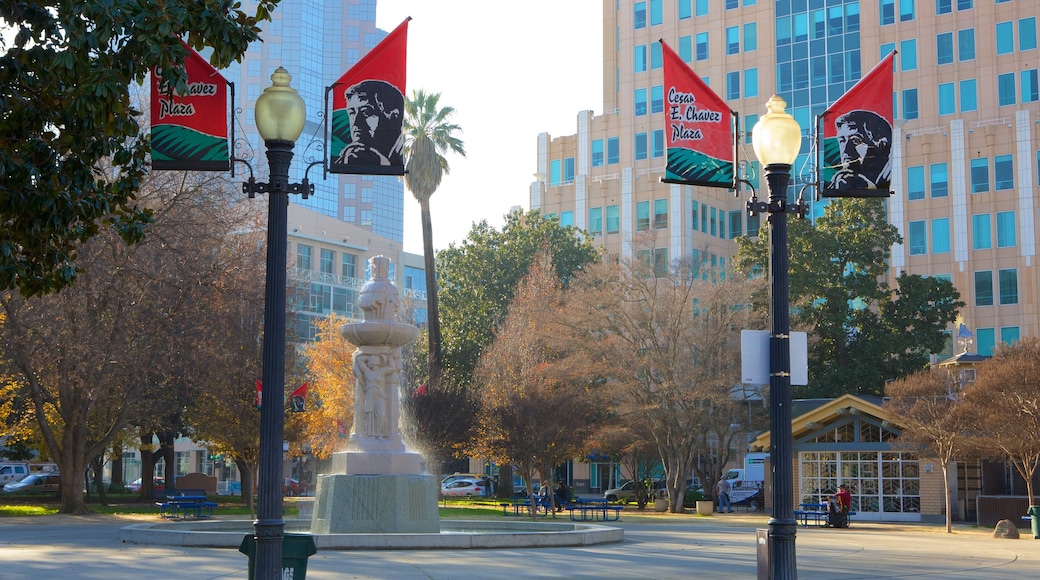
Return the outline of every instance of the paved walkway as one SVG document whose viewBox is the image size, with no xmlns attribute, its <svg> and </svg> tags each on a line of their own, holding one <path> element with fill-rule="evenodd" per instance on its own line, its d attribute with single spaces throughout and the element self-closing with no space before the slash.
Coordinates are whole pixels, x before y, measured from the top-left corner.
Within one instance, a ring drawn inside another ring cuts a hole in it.
<svg viewBox="0 0 1040 580">
<path fill-rule="evenodd" d="M 405 551 L 322 551 L 308 560 L 308 580 L 370 579 L 577 578 L 659 579 L 700 577 L 721 578 L 756 578 L 755 528 L 766 527 L 767 517 L 760 514 L 718 514 L 709 518 L 668 515 L 636 517 L 626 513 L 618 524 L 625 529 L 625 542 L 580 548 Z M 960 526 L 949 536 L 940 525 L 854 523 L 850 529 L 799 528 L 796 546 L 800 579 L 872 579 L 883 578 L 1007 580 L 1036 577 L 1040 568 L 1040 542 L 1027 533 L 1019 540 L 992 540 L 989 531 Z M 102 516 L 49 516 L 0 519 L 0 579 L 59 579 L 96 580 L 156 578 L 198 580 L 246 577 L 247 558 L 235 550 L 123 544 L 118 539 L 118 528 L 136 520 Z"/>
</svg>

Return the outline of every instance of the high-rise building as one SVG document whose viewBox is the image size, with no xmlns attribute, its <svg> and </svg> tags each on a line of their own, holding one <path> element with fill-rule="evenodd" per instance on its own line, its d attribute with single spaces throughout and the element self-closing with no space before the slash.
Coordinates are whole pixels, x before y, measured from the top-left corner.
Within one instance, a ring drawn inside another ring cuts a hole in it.
<svg viewBox="0 0 1040 580">
<path fill-rule="evenodd" d="M 577 134 L 554 138 L 541 133 L 537 146 L 537 181 L 531 184 L 531 206 L 560 216 L 561 221 L 585 229 L 611 254 L 626 256 L 642 232 L 657 233 L 655 261 L 665 264 L 679 257 L 695 256 L 711 266 L 725 268 L 736 251 L 735 236 L 755 235 L 762 223 L 743 210 L 749 191 L 737 199 L 728 190 L 661 183 L 666 161 L 662 56 L 658 39 L 664 39 L 742 118 L 741 159 L 754 160 L 749 134 L 771 94 L 781 95 L 806 135 L 788 194 L 793 199 L 803 183 L 812 182 L 810 151 L 814 119 L 890 52 L 896 49 L 893 96 L 895 115 L 892 140 L 892 197 L 882 203 L 905 241 L 891 249 L 889 277 L 894 280 L 901 271 L 950 279 L 967 304 L 963 314 L 979 354 L 990 354 L 997 345 L 1040 334 L 1040 269 L 1036 263 L 1040 151 L 1040 52 L 1037 45 L 1038 2 L 1029 0 L 603 0 L 603 112 L 582 111 L 577 114 Z M 812 215 L 822 215 L 824 202 L 813 202 Z"/>
<path fill-rule="evenodd" d="M 266 165 L 263 144 L 255 127 L 253 112 L 256 99 L 270 83 L 270 75 L 280 66 L 286 68 L 292 77 L 291 85 L 303 97 L 307 110 L 307 122 L 295 150 L 289 178 L 297 182 L 303 179 L 309 165 L 329 155 L 325 148 L 326 89 L 383 39 L 388 32 L 375 28 L 377 0 L 283 0 L 272 14 L 272 21 L 263 24 L 262 42 L 252 44 L 241 62 L 224 71 L 228 79 L 236 84 L 235 105 L 240 123 L 235 129 L 239 142 L 235 153 L 241 157 L 250 157 L 255 169 Z M 399 243 L 403 241 L 403 216 L 404 188 L 402 179 L 395 176 L 345 175 L 325 175 L 321 164 L 311 167 L 307 177 L 315 186 L 315 194 L 306 200 L 292 195 L 291 203 L 298 204 L 349 224 L 355 225 Z M 257 4 L 254 0 L 246 0 L 243 7 L 247 12 Z"/>
</svg>

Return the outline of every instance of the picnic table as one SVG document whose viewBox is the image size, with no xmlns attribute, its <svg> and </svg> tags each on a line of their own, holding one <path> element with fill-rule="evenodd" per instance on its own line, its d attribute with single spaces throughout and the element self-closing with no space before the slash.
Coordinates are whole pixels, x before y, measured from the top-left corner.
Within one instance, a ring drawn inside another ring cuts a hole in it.
<svg viewBox="0 0 1040 580">
<path fill-rule="evenodd" d="M 526 498 L 513 498 L 506 502 L 499 502 L 503 510 L 503 515 L 508 516 L 513 516 L 528 515 L 531 505 L 531 501 Z M 536 511 L 541 511 L 547 514 L 551 508 L 548 498 L 535 498 Z"/>
<path fill-rule="evenodd" d="M 803 527 L 807 527 L 812 523 L 819 527 L 827 527 L 829 523 L 828 503 L 799 503 L 799 509 L 794 512 L 796 518 Z M 854 511 L 845 512 L 846 520 L 846 528 L 850 517 L 857 514 Z"/>
<path fill-rule="evenodd" d="M 180 490 L 167 493 L 165 500 L 156 502 L 161 517 L 167 519 L 183 519 L 192 516 L 198 519 L 211 517 L 217 504 L 208 500 L 204 490 Z"/>
<path fill-rule="evenodd" d="M 610 505 L 606 499 L 594 498 L 578 498 L 571 504 L 565 506 L 572 521 L 618 521 L 623 506 L 614 505 Z"/>
</svg>

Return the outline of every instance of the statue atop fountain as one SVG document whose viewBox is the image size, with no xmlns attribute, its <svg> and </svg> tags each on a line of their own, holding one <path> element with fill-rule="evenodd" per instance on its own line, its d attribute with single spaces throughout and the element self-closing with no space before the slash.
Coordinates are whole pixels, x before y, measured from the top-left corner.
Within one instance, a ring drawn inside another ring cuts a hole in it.
<svg viewBox="0 0 1040 580">
<path fill-rule="evenodd" d="M 418 332 L 416 326 L 396 321 L 398 291 L 388 277 L 390 259 L 377 255 L 369 261 L 374 277 L 361 288 L 359 306 L 363 312 L 363 322 L 344 324 L 340 331 L 345 339 L 358 347 L 353 355 L 354 397 L 354 416 L 346 450 L 333 455 L 331 473 L 318 475 L 312 533 L 435 533 L 439 530 L 437 477 L 422 473 L 422 455 L 407 446 L 402 437 L 400 425 L 400 394 L 402 383 L 402 346 L 414 340 Z"/>
</svg>

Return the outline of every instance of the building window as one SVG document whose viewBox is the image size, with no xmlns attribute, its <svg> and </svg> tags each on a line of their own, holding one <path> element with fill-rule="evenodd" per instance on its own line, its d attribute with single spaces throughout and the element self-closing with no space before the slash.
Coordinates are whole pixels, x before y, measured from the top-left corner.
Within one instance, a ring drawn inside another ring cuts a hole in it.
<svg viewBox="0 0 1040 580">
<path fill-rule="evenodd" d="M 920 221 L 910 221 L 908 225 L 908 240 L 909 252 L 911 256 L 916 255 L 923 255 L 927 253 L 927 243 L 926 222 L 922 220 Z"/>
<path fill-rule="evenodd" d="M 994 157 L 994 190 L 1009 190 L 1014 188 L 1014 182 L 1013 159 L 1012 155 L 999 155 Z"/>
<path fill-rule="evenodd" d="M 908 200 L 920 200 L 925 198 L 924 166 L 912 166 L 907 168 L 907 194 Z"/>
<path fill-rule="evenodd" d="M 660 42 L 655 42 L 650 45 L 650 66 L 651 70 L 656 70 L 662 68 L 663 64 L 663 57 L 662 46 Z"/>
<path fill-rule="evenodd" d="M 744 39 L 744 51 L 749 52 L 757 50 L 757 23 L 751 22 L 743 25 Z"/>
<path fill-rule="evenodd" d="M 960 81 L 961 112 L 969 112 L 977 110 L 977 89 L 976 78 Z"/>
<path fill-rule="evenodd" d="M 708 214 L 707 205 L 702 203 L 700 206 L 701 222 L 701 226 L 700 231 L 704 233 L 708 233 L 708 227 L 707 222 Z"/>
<path fill-rule="evenodd" d="M 634 65 L 634 72 L 638 73 L 647 71 L 647 60 L 646 45 L 638 45 L 634 47 L 633 57 Z"/>
<path fill-rule="evenodd" d="M 645 160 L 648 156 L 648 148 L 647 133 L 643 132 L 634 134 L 634 156 L 635 160 Z"/>
<path fill-rule="evenodd" d="M 361 218 L 360 225 L 365 226 L 371 226 L 372 224 L 373 210 L 361 210 Z"/>
<path fill-rule="evenodd" d="M 727 100 L 734 100 L 740 98 L 740 72 L 728 72 L 726 75 L 726 96 Z"/>
<path fill-rule="evenodd" d="M 936 34 L 937 65 L 949 64 L 954 62 L 954 45 L 952 32 Z"/>
<path fill-rule="evenodd" d="M 634 29 L 642 29 L 646 27 L 647 18 L 646 7 L 646 2 L 636 2 L 634 5 Z"/>
<path fill-rule="evenodd" d="M 992 356 L 995 346 L 995 333 L 993 328 L 978 328 L 975 333 L 976 335 L 976 350 L 977 354 L 985 356 Z"/>
<path fill-rule="evenodd" d="M 574 181 L 575 173 L 575 157 L 568 157 L 563 160 L 563 166 L 564 170 L 563 177 L 563 183 L 571 183 Z"/>
<path fill-rule="evenodd" d="M 972 241 L 974 250 L 987 250 L 992 248 L 992 236 L 991 229 L 990 214 L 976 214 L 972 216 Z"/>
<path fill-rule="evenodd" d="M 643 88 L 639 88 L 634 90 L 634 116 L 642 116 L 647 114 L 647 89 Z"/>
<path fill-rule="evenodd" d="M 595 207 L 589 209 L 589 233 L 593 235 L 598 235 L 602 234 L 603 228 L 603 207 Z"/>
<path fill-rule="evenodd" d="M 1006 247 L 1014 247 L 1016 244 L 1015 211 L 996 212 L 997 244 L 997 248 Z"/>
<path fill-rule="evenodd" d="M 900 22 L 911 21 L 915 18 L 915 7 L 914 0 L 900 0 Z"/>
<path fill-rule="evenodd" d="M 930 186 L 932 198 L 943 198 L 948 196 L 948 174 L 947 163 L 939 163 L 931 164 L 929 168 L 930 172 Z"/>
<path fill-rule="evenodd" d="M 666 229 L 668 226 L 668 199 L 655 199 L 653 205 L 654 213 L 653 229 Z"/>
<path fill-rule="evenodd" d="M 321 274 L 334 275 L 334 253 L 332 250 L 320 249 L 319 265 Z"/>
<path fill-rule="evenodd" d="M 1000 305 L 1013 305 L 1019 303 L 1018 294 L 1017 269 L 1002 269 L 998 271 L 999 301 Z"/>
<path fill-rule="evenodd" d="M 937 93 L 938 99 L 938 111 L 939 115 L 948 115 L 956 113 L 956 105 L 955 88 L 953 83 L 942 83 L 938 85 Z"/>
<path fill-rule="evenodd" d="M 702 61 L 707 60 L 709 57 L 708 32 L 696 33 L 696 61 Z"/>
<path fill-rule="evenodd" d="M 715 236 L 717 235 L 717 213 L 716 208 L 712 207 L 710 209 L 710 235 Z"/>
<path fill-rule="evenodd" d="M 1021 99 L 1022 103 L 1037 102 L 1040 98 L 1040 90 L 1038 90 L 1038 69 L 1023 70 L 1020 75 L 1021 87 Z"/>
<path fill-rule="evenodd" d="M 902 91 L 903 103 L 903 118 L 908 120 L 917 119 L 919 114 L 918 109 L 917 89 L 910 89 Z"/>
<path fill-rule="evenodd" d="M 602 139 L 592 140 L 591 149 L 591 167 L 599 167 L 604 165 L 604 143 Z"/>
<path fill-rule="evenodd" d="M 558 159 L 550 161 L 550 169 L 549 182 L 551 186 L 561 185 L 562 176 L 562 167 L 561 160 Z"/>
<path fill-rule="evenodd" d="M 651 135 L 651 156 L 654 158 L 659 158 L 664 156 L 665 152 L 665 142 L 664 129 L 653 131 Z"/>
<path fill-rule="evenodd" d="M 692 202 L 691 217 L 691 230 L 695 231 L 699 230 L 699 225 L 698 210 L 699 204 L 695 200 Z"/>
<path fill-rule="evenodd" d="M 892 24 L 895 22 L 895 0 L 880 0 L 879 12 L 880 22 L 881 26 Z"/>
<path fill-rule="evenodd" d="M 655 277 L 661 278 L 667 276 L 669 272 L 668 248 L 656 248 L 654 251 L 654 267 Z"/>
<path fill-rule="evenodd" d="M 757 68 L 752 68 L 744 70 L 744 94 L 745 98 L 758 97 L 758 73 Z"/>
<path fill-rule="evenodd" d="M 1003 344 L 1012 345 L 1020 340 L 1020 332 L 1019 327 L 1002 327 L 1000 330 L 1001 341 Z"/>
<path fill-rule="evenodd" d="M 681 21 L 681 19 L 688 19 L 692 17 L 692 0 L 678 0 L 677 5 L 678 17 Z"/>
<path fill-rule="evenodd" d="M 1001 22 L 996 24 L 996 51 L 998 55 L 1009 54 L 1014 51 L 1014 25 L 1011 20 L 1006 22 Z"/>
<path fill-rule="evenodd" d="M 989 191 L 989 175 L 988 158 L 973 158 L 970 162 L 971 193 L 984 193 Z"/>
<path fill-rule="evenodd" d="M 650 22 L 651 26 L 662 24 L 662 0 L 650 0 Z"/>
<path fill-rule="evenodd" d="M 341 253 L 341 266 L 342 268 L 341 273 L 343 277 L 350 278 L 356 278 L 357 255 L 348 253 Z"/>
<path fill-rule="evenodd" d="M 957 11 L 969 10 L 973 8 L 973 0 L 957 0 Z"/>
<path fill-rule="evenodd" d="M 932 220 L 932 250 L 933 254 L 942 254 L 950 252 L 950 233 L 949 218 L 938 218 Z"/>
<path fill-rule="evenodd" d="M 650 88 L 650 113 L 662 113 L 664 110 L 664 104 L 663 85 L 656 85 Z"/>
<path fill-rule="evenodd" d="M 1016 101 L 1015 72 L 999 74 L 997 78 L 998 82 L 998 106 L 1014 105 Z"/>
<path fill-rule="evenodd" d="M 936 15 L 948 14 L 952 12 L 952 0 L 936 0 Z"/>
<path fill-rule="evenodd" d="M 606 207 L 606 230 L 608 234 L 618 233 L 620 221 L 619 216 L 619 205 L 612 205 Z"/>
<path fill-rule="evenodd" d="M 900 42 L 900 56 L 901 70 L 905 72 L 906 71 L 917 70 L 917 57 L 916 42 L 915 38 L 910 40 L 905 40 Z"/>
<path fill-rule="evenodd" d="M 617 164 L 619 163 L 619 137 L 612 137 L 607 139 L 607 161 L 608 165 Z"/>
<path fill-rule="evenodd" d="M 726 54 L 729 55 L 738 54 L 740 46 L 739 39 L 739 27 L 734 26 L 726 28 Z"/>
<path fill-rule="evenodd" d="M 564 227 L 570 227 L 574 226 L 574 211 L 564 211 L 560 213 L 560 225 Z"/>
<path fill-rule="evenodd" d="M 709 12 L 709 0 L 695 0 L 696 16 L 706 16 Z"/>
<path fill-rule="evenodd" d="M 958 57 L 959 61 L 969 61 L 975 59 L 975 37 L 973 28 L 963 29 L 958 31 Z"/>
<path fill-rule="evenodd" d="M 313 248 L 310 246 L 301 244 L 297 244 L 297 268 L 307 271 L 312 270 L 312 252 Z"/>
<path fill-rule="evenodd" d="M 685 63 L 691 63 L 693 56 L 693 37 L 689 35 L 679 37 L 678 48 L 678 55 Z"/>
<path fill-rule="evenodd" d="M 636 202 L 636 231 L 646 231 L 650 229 L 650 202 L 648 201 Z"/>
<path fill-rule="evenodd" d="M 974 277 L 975 306 L 993 306 L 993 282 L 992 271 L 975 271 Z"/>
<path fill-rule="evenodd" d="M 1024 18 L 1019 20 L 1019 51 L 1037 49 L 1037 30 L 1035 17 Z"/>
</svg>

